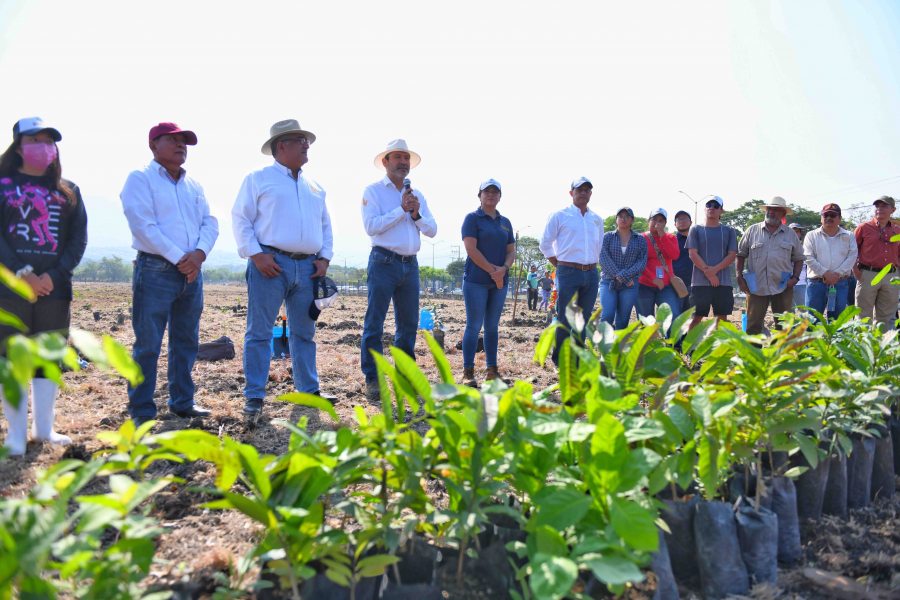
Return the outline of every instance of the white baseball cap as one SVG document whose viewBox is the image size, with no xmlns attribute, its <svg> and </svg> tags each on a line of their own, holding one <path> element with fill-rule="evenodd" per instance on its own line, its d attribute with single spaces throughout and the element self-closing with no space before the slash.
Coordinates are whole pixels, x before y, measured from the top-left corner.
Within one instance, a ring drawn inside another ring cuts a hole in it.
<svg viewBox="0 0 900 600">
<path fill-rule="evenodd" d="M 479 188 L 479 192 L 483 191 L 487 188 L 492 186 L 497 188 L 497 190 L 502 192 L 502 188 L 500 182 L 492 178 L 490 178 L 480 184 Z"/>
<path fill-rule="evenodd" d="M 665 209 L 660 207 L 653 210 L 650 214 L 649 219 L 651 219 L 656 216 L 658 215 L 662 215 L 666 220 L 668 219 L 668 215 L 666 210 Z"/>
<path fill-rule="evenodd" d="M 582 176 L 572 181 L 570 190 L 573 190 L 586 184 L 592 189 L 593 185 L 591 181 L 586 177 Z"/>
</svg>

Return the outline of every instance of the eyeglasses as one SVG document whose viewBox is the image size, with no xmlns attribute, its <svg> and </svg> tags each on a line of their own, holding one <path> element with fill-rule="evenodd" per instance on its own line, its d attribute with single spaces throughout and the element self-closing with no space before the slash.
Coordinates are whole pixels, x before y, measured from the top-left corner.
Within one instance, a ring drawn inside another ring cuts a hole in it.
<svg viewBox="0 0 900 600">
<path fill-rule="evenodd" d="M 706 208 L 718 209 L 722 207 L 719 204 L 714 202 L 710 202 L 710 203 L 705 204 Z"/>
<path fill-rule="evenodd" d="M 299 143 L 308 146 L 310 142 L 307 138 L 303 137 L 297 137 L 293 138 L 285 138 L 278 141 L 288 143 Z"/>
<path fill-rule="evenodd" d="M 838 213 L 832 212 L 827 212 L 822 214 L 823 218 L 829 219 L 830 218 L 836 218 L 840 216 Z"/>
</svg>

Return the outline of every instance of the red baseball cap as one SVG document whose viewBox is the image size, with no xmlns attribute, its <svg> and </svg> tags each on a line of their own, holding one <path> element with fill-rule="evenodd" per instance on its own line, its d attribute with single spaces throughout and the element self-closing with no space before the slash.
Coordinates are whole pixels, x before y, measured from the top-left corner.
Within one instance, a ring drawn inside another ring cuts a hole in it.
<svg viewBox="0 0 900 600">
<path fill-rule="evenodd" d="M 184 135 L 186 145 L 197 145 L 197 137 L 195 133 L 191 131 L 181 129 L 177 124 L 170 122 L 161 122 L 150 129 L 149 136 L 149 141 L 152 141 L 164 135 L 180 133 Z"/>
<path fill-rule="evenodd" d="M 820 212 L 823 214 L 827 212 L 835 212 L 841 215 L 841 210 L 840 206 L 835 203 L 831 203 L 824 205 Z"/>
</svg>

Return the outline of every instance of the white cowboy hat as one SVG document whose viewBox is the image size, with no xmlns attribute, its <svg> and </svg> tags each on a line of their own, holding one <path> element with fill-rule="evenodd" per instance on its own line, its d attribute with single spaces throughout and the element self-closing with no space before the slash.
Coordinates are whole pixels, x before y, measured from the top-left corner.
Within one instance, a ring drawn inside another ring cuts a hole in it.
<svg viewBox="0 0 900 600">
<path fill-rule="evenodd" d="M 265 155 L 272 155 L 271 142 L 280 136 L 291 133 L 297 133 L 306 137 L 310 144 L 315 142 L 317 136 L 311 132 L 302 129 L 298 121 L 294 119 L 289 119 L 277 122 L 270 127 L 270 136 L 266 142 L 261 146 L 261 152 Z"/>
<path fill-rule="evenodd" d="M 775 196 L 769 203 L 765 204 L 760 207 L 761 211 L 765 213 L 767 208 L 780 208 L 785 210 L 787 215 L 793 214 L 793 209 L 787 205 L 787 203 L 785 199 L 779 196 Z"/>
<path fill-rule="evenodd" d="M 383 168 L 382 159 L 388 154 L 392 152 L 404 152 L 410 155 L 410 168 L 415 168 L 421 161 L 420 155 L 414 152 L 409 149 L 405 140 L 403 139 L 396 139 L 389 142 L 386 149 L 378 154 L 374 160 L 374 165 L 379 169 Z"/>
</svg>

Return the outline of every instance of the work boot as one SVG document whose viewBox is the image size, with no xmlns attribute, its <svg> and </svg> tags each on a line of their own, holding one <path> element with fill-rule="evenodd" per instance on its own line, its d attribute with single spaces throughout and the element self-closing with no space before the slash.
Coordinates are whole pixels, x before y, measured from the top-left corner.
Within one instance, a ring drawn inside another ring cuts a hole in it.
<svg viewBox="0 0 900 600">
<path fill-rule="evenodd" d="M 11 456 L 21 456 L 25 454 L 27 438 L 27 428 L 28 398 L 26 394 L 21 394 L 18 408 L 14 408 L 1 394 L 3 410 L 8 426 L 6 438 L 4 445 L 8 449 Z"/>
<path fill-rule="evenodd" d="M 485 380 L 488 381 L 499 379 L 498 368 L 497 366 L 487 366 L 486 371 Z"/>
<path fill-rule="evenodd" d="M 55 382 L 44 378 L 35 378 L 32 382 L 32 404 L 33 412 L 32 437 L 37 440 L 49 442 L 58 445 L 68 445 L 73 442 L 70 437 L 55 432 L 53 428 L 55 419 L 55 405 L 57 400 L 59 387 Z"/>
<path fill-rule="evenodd" d="M 250 429 L 255 428 L 262 414 L 263 399 L 259 398 L 247 398 L 243 410 L 245 426 Z"/>
<path fill-rule="evenodd" d="M 474 368 L 464 368 L 463 373 L 463 385 L 470 387 L 477 388 L 478 386 L 477 380 L 475 379 Z"/>
<path fill-rule="evenodd" d="M 366 381 L 366 397 L 368 404 L 381 406 L 380 388 L 378 380 Z"/>
</svg>

